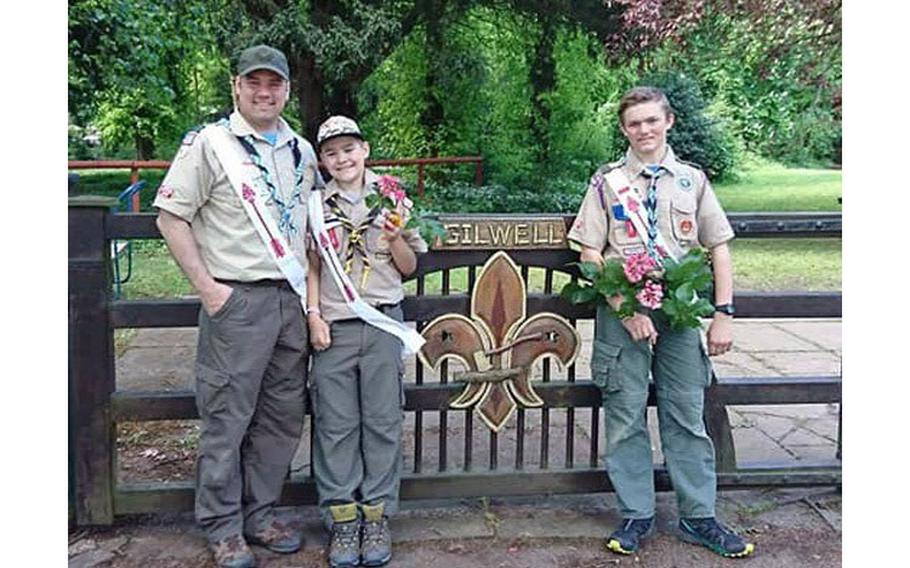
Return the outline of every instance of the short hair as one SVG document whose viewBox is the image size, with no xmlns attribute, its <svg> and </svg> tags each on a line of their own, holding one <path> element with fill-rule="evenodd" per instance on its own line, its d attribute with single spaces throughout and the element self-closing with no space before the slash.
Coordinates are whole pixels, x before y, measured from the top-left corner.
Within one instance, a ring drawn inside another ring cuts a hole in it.
<svg viewBox="0 0 910 568">
<path fill-rule="evenodd" d="M 637 86 L 626 92 L 621 99 L 619 104 L 618 113 L 621 125 L 623 122 L 623 115 L 626 109 L 635 105 L 648 102 L 656 102 L 660 103 L 666 114 L 669 115 L 674 114 L 671 106 L 664 92 L 656 87 L 648 86 Z"/>
</svg>

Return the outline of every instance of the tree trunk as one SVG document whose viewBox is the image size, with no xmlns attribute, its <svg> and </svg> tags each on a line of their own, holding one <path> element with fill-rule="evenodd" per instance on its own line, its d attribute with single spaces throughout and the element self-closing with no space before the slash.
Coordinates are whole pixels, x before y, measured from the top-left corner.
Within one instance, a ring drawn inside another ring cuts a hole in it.
<svg viewBox="0 0 910 568">
<path fill-rule="evenodd" d="M 141 133 L 137 133 L 135 136 L 136 154 L 136 160 L 152 160 L 155 156 L 155 144 L 154 139 Z"/>
<path fill-rule="evenodd" d="M 423 109 L 420 116 L 420 122 L 425 132 L 430 156 L 438 156 L 442 143 L 441 138 L 445 121 L 445 114 L 440 95 L 442 89 L 439 78 L 444 71 L 441 68 L 440 61 L 446 49 L 443 25 L 445 2 L 438 0 L 426 0 L 421 3 L 426 32 L 424 48 L 426 65 L 425 87 L 424 94 L 425 100 Z"/>
<path fill-rule="evenodd" d="M 543 13 L 539 18 L 541 29 L 535 49 L 535 55 L 531 68 L 532 106 L 531 131 L 536 141 L 537 155 L 537 161 L 540 167 L 546 169 L 550 156 L 550 134 L 549 130 L 551 111 L 544 99 L 545 95 L 555 89 L 556 74 L 553 53 L 556 31 L 555 21 Z"/>
<path fill-rule="evenodd" d="M 291 55 L 290 61 L 292 85 L 298 104 L 300 122 L 304 131 L 302 134 L 315 145 L 318 128 L 324 117 L 323 89 L 319 71 L 317 69 L 314 55 L 309 53 Z"/>
</svg>

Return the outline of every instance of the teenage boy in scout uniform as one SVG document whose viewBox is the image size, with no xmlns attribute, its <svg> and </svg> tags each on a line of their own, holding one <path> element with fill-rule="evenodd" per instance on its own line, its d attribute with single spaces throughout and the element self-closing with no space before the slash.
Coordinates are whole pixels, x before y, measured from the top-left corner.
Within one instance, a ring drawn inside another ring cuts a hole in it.
<svg viewBox="0 0 910 568">
<path fill-rule="evenodd" d="M 709 356 L 726 353 L 732 346 L 732 262 L 727 244 L 735 235 L 704 173 L 693 165 L 677 159 L 665 139 L 675 120 L 667 98 L 659 89 L 637 86 L 622 97 L 619 108 L 620 127 L 630 146 L 623 160 L 600 167 L 593 177 L 568 237 L 581 247 L 581 260 L 599 263 L 646 251 L 659 257 L 659 234 L 668 246 L 682 252 L 701 246 L 711 252 L 715 285 L 715 314 L 707 332 L 706 353 L 698 329 L 672 330 L 663 314 L 648 311 L 620 320 L 605 305 L 597 308 L 592 359 L 592 379 L 602 388 L 606 439 L 606 467 L 623 516 L 622 524 L 609 536 L 606 548 L 625 555 L 638 551 L 640 540 L 654 532 L 655 497 L 651 444 L 646 422 L 649 373 L 655 381 L 661 442 L 669 475 L 676 492 L 682 539 L 703 545 L 727 558 L 750 555 L 754 547 L 715 520 L 716 477 L 714 449 L 703 422 L 704 392 L 713 374 Z M 638 232 L 619 196 L 627 187 L 639 194 L 648 219 L 646 236 Z M 620 297 L 608 301 L 618 309 Z"/>
<path fill-rule="evenodd" d="M 273 512 L 303 429 L 308 334 L 301 299 L 301 278 L 290 279 L 275 259 L 280 257 L 306 275 L 306 197 L 315 183 L 321 183 L 312 146 L 293 131 L 280 116 L 289 97 L 289 68 L 283 52 L 260 44 L 241 53 L 232 86 L 235 108 L 229 119 L 187 135 L 158 192 L 154 205 L 159 209 L 157 224 L 176 260 L 200 295 L 196 398 L 201 424 L 197 466 L 195 513 L 208 538 L 217 566 L 231 568 L 255 566 L 255 558 L 246 543 L 256 543 L 278 553 L 293 553 L 301 547 L 301 534 L 276 520 Z M 269 221 L 282 238 L 273 235 L 271 251 L 262 237 L 256 216 Z M 239 190 L 231 178 L 233 171 L 248 172 L 250 182 Z M 244 208 L 243 199 L 256 204 L 255 215 Z"/>
<path fill-rule="evenodd" d="M 397 512 L 401 463 L 401 434 L 403 417 L 402 344 L 396 336 L 375 327 L 356 317 L 329 271 L 333 268 L 311 255 L 308 302 L 308 322 L 314 353 L 310 387 L 315 417 L 314 468 L 320 507 L 330 531 L 329 565 L 336 567 L 385 565 L 391 558 L 391 537 L 386 516 Z M 365 196 L 378 191 L 376 174 L 364 167 L 370 149 L 356 123 L 345 116 L 332 116 L 319 127 L 317 145 L 323 165 L 332 178 L 324 189 L 324 211 L 327 231 L 340 262 L 363 301 L 397 321 L 402 321 L 402 277 L 411 274 L 417 267 L 416 253 L 426 252 L 428 246 L 416 231 L 404 231 L 384 212 L 366 207 Z"/>
</svg>

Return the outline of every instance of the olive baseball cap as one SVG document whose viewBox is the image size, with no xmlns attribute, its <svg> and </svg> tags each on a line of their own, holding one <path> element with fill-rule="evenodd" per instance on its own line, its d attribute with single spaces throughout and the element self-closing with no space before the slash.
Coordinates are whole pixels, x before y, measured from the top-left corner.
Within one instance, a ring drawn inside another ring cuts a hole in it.
<svg viewBox="0 0 910 568">
<path fill-rule="evenodd" d="M 287 59 L 282 52 L 272 47 L 265 45 L 258 45 L 245 49 L 240 55 L 236 69 L 238 76 L 242 76 L 257 70 L 268 70 L 276 73 L 286 80 L 289 80 L 289 68 Z"/>
</svg>

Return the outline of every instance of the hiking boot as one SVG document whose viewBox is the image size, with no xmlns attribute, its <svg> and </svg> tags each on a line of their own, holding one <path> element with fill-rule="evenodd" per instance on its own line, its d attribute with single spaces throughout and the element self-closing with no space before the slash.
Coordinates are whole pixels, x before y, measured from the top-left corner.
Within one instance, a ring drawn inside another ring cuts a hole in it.
<svg viewBox="0 0 910 568">
<path fill-rule="evenodd" d="M 360 561 L 360 522 L 358 517 L 356 504 L 352 503 L 341 505 L 329 506 L 332 519 L 329 548 L 329 563 L 332 568 L 349 568 L 358 566 Z"/>
<path fill-rule="evenodd" d="M 283 554 L 289 554 L 298 551 L 302 545 L 302 538 L 298 531 L 293 530 L 289 525 L 276 521 L 272 521 L 259 530 L 254 533 L 244 535 L 250 544 L 260 545 L 273 552 Z"/>
<path fill-rule="evenodd" d="M 732 558 L 745 557 L 754 552 L 754 544 L 746 542 L 733 531 L 717 522 L 715 518 L 696 518 L 680 519 L 679 526 L 681 533 L 680 537 L 683 541 L 704 546 L 724 557 Z"/>
<path fill-rule="evenodd" d="M 391 536 L 388 524 L 388 519 L 384 514 L 384 505 L 381 503 L 377 505 L 362 505 L 363 516 L 360 557 L 362 566 L 376 567 L 386 565 L 390 560 L 392 555 L 391 544 L 392 546 Z"/>
<path fill-rule="evenodd" d="M 213 554 L 216 566 L 219 568 L 253 568 L 257 564 L 254 556 L 241 535 L 235 534 L 223 539 L 208 543 Z"/>
<path fill-rule="evenodd" d="M 654 516 L 646 519 L 624 519 L 622 523 L 608 538 L 606 545 L 607 549 L 617 553 L 628 555 L 638 551 L 641 540 L 653 535 L 655 527 Z"/>
</svg>

